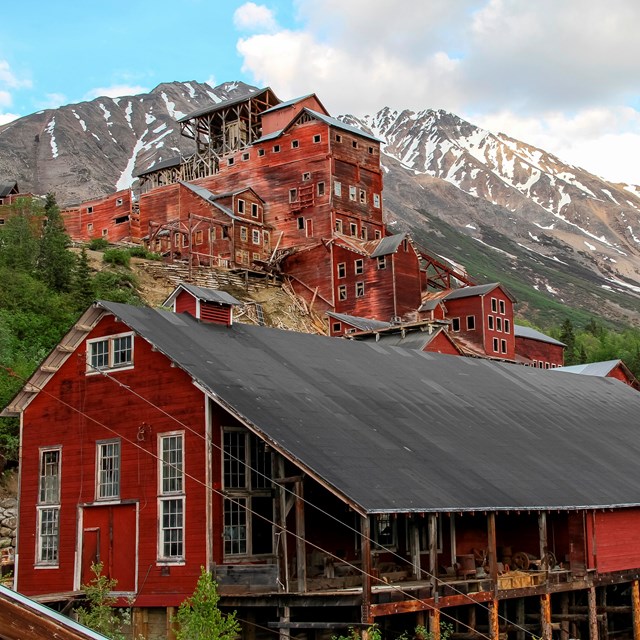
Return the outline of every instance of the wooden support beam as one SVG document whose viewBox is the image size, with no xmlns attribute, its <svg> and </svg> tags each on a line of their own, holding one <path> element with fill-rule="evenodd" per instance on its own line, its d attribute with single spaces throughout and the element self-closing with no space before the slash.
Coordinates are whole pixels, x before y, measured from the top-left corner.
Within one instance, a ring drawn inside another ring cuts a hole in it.
<svg viewBox="0 0 640 640">
<path fill-rule="evenodd" d="M 632 618 L 633 620 L 633 634 L 634 640 L 640 640 L 640 583 L 637 579 L 632 582 L 631 598 L 633 614 Z"/>
<path fill-rule="evenodd" d="M 488 552 L 489 568 L 489 573 L 495 589 L 497 583 L 498 574 L 497 561 L 496 532 L 495 512 L 490 512 L 487 517 Z"/>
<path fill-rule="evenodd" d="M 406 613 L 413 613 L 432 609 L 437 607 L 441 609 L 456 606 L 464 606 L 476 603 L 490 602 L 493 598 L 493 593 L 489 591 L 482 591 L 468 594 L 463 594 L 452 596 L 440 597 L 436 605 L 435 598 L 417 599 L 371 605 L 372 616 L 375 618 L 382 616 Z"/>
<path fill-rule="evenodd" d="M 539 543 L 539 557 L 543 559 L 548 550 L 547 523 L 546 512 L 542 511 L 538 515 Z M 553 567 L 547 567 L 547 570 L 553 569 Z"/>
<path fill-rule="evenodd" d="M 590 640 L 598 640 L 598 625 L 597 616 L 596 593 L 596 587 L 590 587 L 588 591 L 588 605 L 589 609 L 588 613 L 589 623 L 589 634 Z"/>
<path fill-rule="evenodd" d="M 429 553 L 429 570 L 432 590 L 431 592 L 434 596 L 437 592 L 437 576 L 438 572 L 437 551 L 437 515 L 434 513 L 429 513 L 428 518 L 428 531 Z"/>
<path fill-rule="evenodd" d="M 521 597 L 522 598 L 518 598 L 516 606 L 516 623 L 518 627 L 517 634 L 517 640 L 525 640 L 526 633 L 524 628 L 525 622 L 525 599 Z"/>
<path fill-rule="evenodd" d="M 361 517 L 361 546 L 363 579 L 362 594 L 362 606 L 361 619 L 362 623 L 372 624 L 374 620 L 373 608 L 371 603 L 372 571 L 371 542 L 371 531 L 370 518 L 367 514 Z"/>
<path fill-rule="evenodd" d="M 489 618 L 490 636 L 491 640 L 499 640 L 499 600 L 493 599 L 489 605 Z"/>
<path fill-rule="evenodd" d="M 561 615 L 568 615 L 569 611 L 569 593 L 561 593 Z M 569 640 L 570 636 L 570 628 L 568 620 L 562 620 L 561 625 L 561 629 L 560 640 Z"/>
<path fill-rule="evenodd" d="M 277 498 L 275 506 L 276 514 L 276 521 L 279 525 L 277 554 L 279 566 L 279 576 L 284 588 L 284 592 L 289 592 L 288 540 L 287 519 L 288 510 L 287 507 L 287 492 L 279 480 L 276 481 L 277 493 Z M 284 457 L 278 454 L 276 457 L 275 466 L 277 475 L 280 476 L 284 473 L 285 462 Z"/>
<path fill-rule="evenodd" d="M 441 640 L 440 627 L 440 610 L 436 608 L 431 611 L 429 617 L 429 630 L 431 634 L 431 640 Z"/>
<path fill-rule="evenodd" d="M 296 536 L 297 583 L 298 591 L 302 593 L 306 591 L 306 555 L 305 532 L 305 515 L 304 510 L 303 487 L 302 481 L 295 482 L 296 510 L 295 509 L 296 530 Z"/>
<path fill-rule="evenodd" d="M 541 625 L 541 634 L 542 640 L 552 640 L 551 613 L 551 598 L 549 593 L 545 593 L 540 596 L 540 607 L 541 615 L 540 613 Z"/>
</svg>

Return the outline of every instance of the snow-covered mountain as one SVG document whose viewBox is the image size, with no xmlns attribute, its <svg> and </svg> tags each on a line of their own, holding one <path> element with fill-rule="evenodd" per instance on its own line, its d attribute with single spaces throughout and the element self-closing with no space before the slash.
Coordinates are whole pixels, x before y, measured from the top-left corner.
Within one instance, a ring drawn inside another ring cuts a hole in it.
<svg viewBox="0 0 640 640">
<path fill-rule="evenodd" d="M 507 280 L 519 292 L 543 292 L 554 301 L 640 324 L 640 186 L 611 183 L 539 149 L 503 134 L 494 135 L 446 111 L 395 111 L 386 108 L 361 120 L 347 115 L 342 120 L 368 130 L 383 141 L 383 164 L 386 172 L 384 196 L 386 216 L 392 228 L 410 229 L 428 249 L 456 262 L 465 263 L 479 278 Z M 225 99 L 238 97 L 256 89 L 241 83 L 225 83 L 215 88 L 195 82 L 174 82 L 160 85 L 148 94 L 118 98 L 104 98 L 36 113 L 0 127 L 0 179 L 18 179 L 21 189 L 41 193 L 54 191 L 62 204 L 81 201 L 127 187 L 136 173 L 179 153 L 192 153 L 192 145 L 180 135 L 179 117 Z"/>
</svg>

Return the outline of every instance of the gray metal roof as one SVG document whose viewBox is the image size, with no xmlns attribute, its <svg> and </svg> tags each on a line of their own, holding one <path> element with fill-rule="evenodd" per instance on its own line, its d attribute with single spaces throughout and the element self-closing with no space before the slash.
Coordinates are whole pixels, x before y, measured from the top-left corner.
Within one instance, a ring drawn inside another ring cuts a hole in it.
<svg viewBox="0 0 640 640">
<path fill-rule="evenodd" d="M 333 117 L 321 113 L 308 108 L 306 108 L 302 111 L 306 111 L 314 117 L 324 122 L 330 126 L 338 128 L 358 136 L 366 138 L 376 142 L 382 142 L 381 140 L 370 134 L 356 127 L 347 124 Z"/>
<path fill-rule="evenodd" d="M 374 319 L 365 318 L 333 312 L 326 312 L 329 317 L 334 318 L 350 325 L 362 331 L 374 331 L 378 329 L 383 329 L 391 326 L 390 323 Z"/>
<path fill-rule="evenodd" d="M 567 345 L 532 328 L 516 324 L 514 324 L 514 336 L 532 339 L 551 344 L 564 347 Z"/>
<path fill-rule="evenodd" d="M 250 90 L 235 98 L 222 101 L 213 105 L 196 110 L 178 119 L 177 122 L 181 123 L 186 122 L 197 117 L 239 104 L 258 97 L 270 91 L 276 100 L 278 99 L 270 88 L 270 86 L 259 90 Z"/>
<path fill-rule="evenodd" d="M 181 185 L 187 188 L 200 197 L 209 203 L 213 204 L 218 197 L 209 190 L 199 185 L 183 181 L 179 181 Z"/>
<path fill-rule="evenodd" d="M 371 257 L 374 258 L 394 253 L 398 248 L 404 239 L 407 237 L 406 234 L 395 234 L 397 235 L 392 235 L 381 238 L 378 245 L 371 254 Z"/>
<path fill-rule="evenodd" d="M 292 106 L 301 101 L 310 97 L 314 97 L 315 95 L 314 93 L 310 93 L 284 102 L 282 102 L 268 109 L 261 113 L 264 114 L 279 110 L 287 107 Z"/>
<path fill-rule="evenodd" d="M 489 284 L 470 286 L 456 289 L 449 293 L 443 298 L 446 300 L 450 300 L 468 297 L 472 296 L 485 295 L 498 287 L 500 287 L 511 300 L 515 302 L 515 298 L 511 295 L 505 287 L 499 283 L 489 283 Z"/>
<path fill-rule="evenodd" d="M 16 181 L 12 181 L 8 182 L 0 182 L 0 197 L 5 197 L 13 192 L 18 193 L 18 186 Z"/>
<path fill-rule="evenodd" d="M 181 163 L 181 156 L 175 156 L 156 163 L 152 166 L 144 170 L 137 173 L 135 177 L 141 177 L 148 174 L 164 169 L 179 166 Z"/>
<path fill-rule="evenodd" d="M 619 359 L 613 360 L 560 367 L 556 368 L 555 371 L 562 371 L 577 374 L 605 377 L 617 366 L 623 362 Z"/>
<path fill-rule="evenodd" d="M 640 393 L 615 380 L 548 371 L 479 359 L 443 355 L 235 323 L 232 327 L 201 323 L 189 316 L 101 301 L 99 306 L 110 311 L 195 379 L 220 404 L 310 473 L 323 480 L 350 501 L 368 512 L 570 508 L 640 505 L 638 416 L 640 412 Z"/>
<path fill-rule="evenodd" d="M 163 302 L 163 306 L 170 306 L 181 289 L 190 293 L 199 300 L 209 302 L 233 305 L 240 305 L 244 304 L 230 294 L 224 291 L 201 287 L 185 282 L 179 284 L 169 297 Z"/>
</svg>

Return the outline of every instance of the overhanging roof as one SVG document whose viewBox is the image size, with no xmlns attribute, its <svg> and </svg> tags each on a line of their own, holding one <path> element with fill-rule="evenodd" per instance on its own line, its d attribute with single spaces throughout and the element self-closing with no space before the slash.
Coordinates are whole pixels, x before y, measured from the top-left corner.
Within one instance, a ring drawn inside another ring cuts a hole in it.
<svg viewBox="0 0 640 640">
<path fill-rule="evenodd" d="M 581 376 L 483 360 L 419 352 L 367 342 L 349 341 L 235 323 L 232 327 L 201 323 L 185 315 L 101 301 L 98 306 L 114 314 L 188 374 L 219 404 L 353 504 L 368 512 L 446 511 L 571 508 L 599 508 L 640 505 L 640 476 L 636 470 L 640 452 L 637 421 L 640 410 L 640 393 L 616 380 Z"/>
<path fill-rule="evenodd" d="M 566 347 L 565 344 L 555 339 L 536 330 L 526 326 L 514 324 L 514 333 L 515 337 L 520 337 L 544 342 L 558 346 Z"/>
</svg>

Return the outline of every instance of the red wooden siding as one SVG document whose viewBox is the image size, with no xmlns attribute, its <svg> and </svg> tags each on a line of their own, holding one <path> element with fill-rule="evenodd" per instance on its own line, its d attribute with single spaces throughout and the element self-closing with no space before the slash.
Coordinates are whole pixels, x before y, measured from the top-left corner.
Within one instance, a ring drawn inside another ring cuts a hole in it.
<svg viewBox="0 0 640 640">
<path fill-rule="evenodd" d="M 281 130 L 292 121 L 296 114 L 300 113 L 304 108 L 308 108 L 314 111 L 326 114 L 326 111 L 315 95 L 310 95 L 286 107 L 278 108 L 261 116 L 262 130 L 263 135 L 265 135 Z"/>
<path fill-rule="evenodd" d="M 127 189 L 113 193 L 107 197 L 84 202 L 79 206 L 63 210 L 62 215 L 67 231 L 72 239 L 77 241 L 98 238 L 104 238 L 111 242 L 118 242 L 130 236 L 130 219 L 132 206 L 131 197 L 131 191 Z"/>
<path fill-rule="evenodd" d="M 456 347 L 452 343 L 450 338 L 443 332 L 439 332 L 437 336 L 429 343 L 425 349 L 428 352 L 434 352 L 452 355 L 460 355 L 460 353 Z"/>
<path fill-rule="evenodd" d="M 197 317 L 197 300 L 190 292 L 183 290 L 176 296 L 174 307 L 175 313 L 188 313 L 194 317 Z"/>
<path fill-rule="evenodd" d="M 626 570 L 632 568 L 640 568 L 640 509 L 633 508 L 629 509 L 619 509 L 614 511 L 596 512 L 592 522 L 596 548 L 591 550 L 595 556 L 595 562 L 598 573 L 605 573 Z"/>
<path fill-rule="evenodd" d="M 535 362 L 539 368 L 546 368 L 554 366 L 558 367 L 563 366 L 563 359 L 564 349 L 562 346 L 549 343 L 520 336 L 515 336 L 515 349 L 517 354 Z"/>
<path fill-rule="evenodd" d="M 200 309 L 200 319 L 203 321 L 219 324 L 231 325 L 231 320 L 232 308 L 226 305 L 222 305 L 206 302 L 201 302 Z"/>
</svg>

